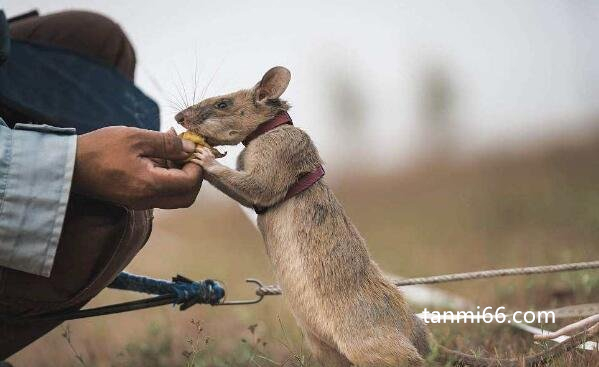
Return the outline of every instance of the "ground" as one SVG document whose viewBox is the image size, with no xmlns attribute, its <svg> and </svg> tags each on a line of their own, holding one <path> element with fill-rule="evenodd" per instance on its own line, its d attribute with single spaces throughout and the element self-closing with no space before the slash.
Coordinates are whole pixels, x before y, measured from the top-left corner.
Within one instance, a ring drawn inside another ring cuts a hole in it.
<svg viewBox="0 0 599 367">
<path fill-rule="evenodd" d="M 422 276 L 496 268 L 597 260 L 599 245 L 599 138 L 587 137 L 587 141 L 565 145 L 552 144 L 539 150 L 510 154 L 491 154 L 468 163 L 452 163 L 449 159 L 373 177 L 343 176 L 335 173 L 335 167 L 328 167 L 328 175 L 338 196 L 367 241 L 373 257 L 386 272 L 406 276 Z M 314 366 L 282 298 L 270 297 L 258 305 L 234 307 L 196 306 L 184 312 L 168 307 L 112 316 L 68 322 L 11 359 L 16 367 L 45 365 L 88 366 Z M 252 297 L 251 287 L 244 284 L 245 277 L 256 277 L 272 285 L 273 280 L 260 236 L 232 202 L 221 195 L 212 200 L 206 186 L 192 209 L 158 213 L 151 241 L 128 268 L 131 272 L 166 278 L 178 273 L 197 279 L 212 277 L 223 282 L 231 299 Z M 474 304 L 520 310 L 543 309 L 581 303 L 599 302 L 599 270 L 558 274 L 516 277 L 445 284 L 438 287 L 470 299 Z M 430 327 L 439 341 L 453 348 L 486 356 L 519 356 L 541 350 L 548 345 L 534 344 L 530 335 L 505 326 L 452 324 Z M 554 366 L 599 366 L 599 353 L 575 351 L 557 360 Z M 136 295 L 107 290 L 94 300 L 92 305 L 129 300 Z"/>
</svg>

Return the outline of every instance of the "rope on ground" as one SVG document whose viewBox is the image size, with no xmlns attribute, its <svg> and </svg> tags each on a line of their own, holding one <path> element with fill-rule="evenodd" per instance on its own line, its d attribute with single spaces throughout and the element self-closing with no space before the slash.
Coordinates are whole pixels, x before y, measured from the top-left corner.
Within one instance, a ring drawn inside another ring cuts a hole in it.
<svg viewBox="0 0 599 367">
<path fill-rule="evenodd" d="M 433 284 L 457 281 L 492 278 L 499 277 L 521 275 L 525 275 L 560 272 L 586 270 L 599 268 L 599 261 L 584 262 L 540 266 L 501 269 L 451 274 L 426 277 L 422 277 L 399 280 L 393 283 L 397 286 L 404 286 L 424 284 Z M 277 285 L 263 286 L 257 289 L 256 294 L 260 296 L 281 295 L 283 290 Z"/>
</svg>

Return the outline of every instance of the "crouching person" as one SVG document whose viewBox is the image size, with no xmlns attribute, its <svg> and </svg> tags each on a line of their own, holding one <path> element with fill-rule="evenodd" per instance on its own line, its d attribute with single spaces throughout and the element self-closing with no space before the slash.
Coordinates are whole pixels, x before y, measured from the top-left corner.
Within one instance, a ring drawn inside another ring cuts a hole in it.
<svg viewBox="0 0 599 367">
<path fill-rule="evenodd" d="M 111 282 L 145 244 L 151 232 L 152 208 L 175 208 L 191 206 L 200 188 L 202 179 L 201 168 L 193 163 L 171 169 L 167 161 L 185 159 L 195 148 L 172 133 L 159 133 L 158 106 L 134 86 L 135 56 L 133 47 L 119 26 L 105 17 L 94 13 L 70 11 L 42 16 L 32 13 L 7 21 L 0 10 L 0 360 L 7 358 L 57 326 L 59 321 L 14 322 L 18 318 L 79 309 Z"/>
</svg>

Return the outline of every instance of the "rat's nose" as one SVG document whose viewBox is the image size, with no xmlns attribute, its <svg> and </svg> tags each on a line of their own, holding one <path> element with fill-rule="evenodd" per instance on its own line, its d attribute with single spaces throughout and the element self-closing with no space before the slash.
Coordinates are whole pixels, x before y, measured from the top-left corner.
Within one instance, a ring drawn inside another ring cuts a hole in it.
<svg viewBox="0 0 599 367">
<path fill-rule="evenodd" d="M 184 121 L 184 116 L 183 112 L 180 112 L 175 115 L 175 120 L 179 123 L 180 123 Z"/>
</svg>

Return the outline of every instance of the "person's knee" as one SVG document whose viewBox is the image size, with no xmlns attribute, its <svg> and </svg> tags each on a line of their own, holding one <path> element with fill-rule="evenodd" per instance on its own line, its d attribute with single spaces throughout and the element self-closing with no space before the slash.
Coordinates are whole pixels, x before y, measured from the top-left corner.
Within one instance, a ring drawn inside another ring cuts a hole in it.
<svg viewBox="0 0 599 367">
<path fill-rule="evenodd" d="M 65 13 L 70 17 L 80 22 L 77 26 L 78 31 L 84 33 L 80 36 L 87 38 L 86 42 L 94 44 L 95 56 L 120 70 L 124 74 L 131 79 L 133 78 L 136 61 L 134 49 L 128 37 L 120 25 L 111 19 L 101 14 L 92 12 L 82 11 L 70 11 Z M 74 33 L 77 30 L 73 29 Z"/>
<path fill-rule="evenodd" d="M 129 78 L 133 78 L 136 61 L 133 46 L 121 26 L 108 17 L 98 13 L 86 11 L 78 11 L 72 10 L 51 14 L 39 17 L 27 18 L 11 24 L 11 36 L 16 39 L 46 44 L 68 49 L 103 62 L 114 67 Z"/>
</svg>

